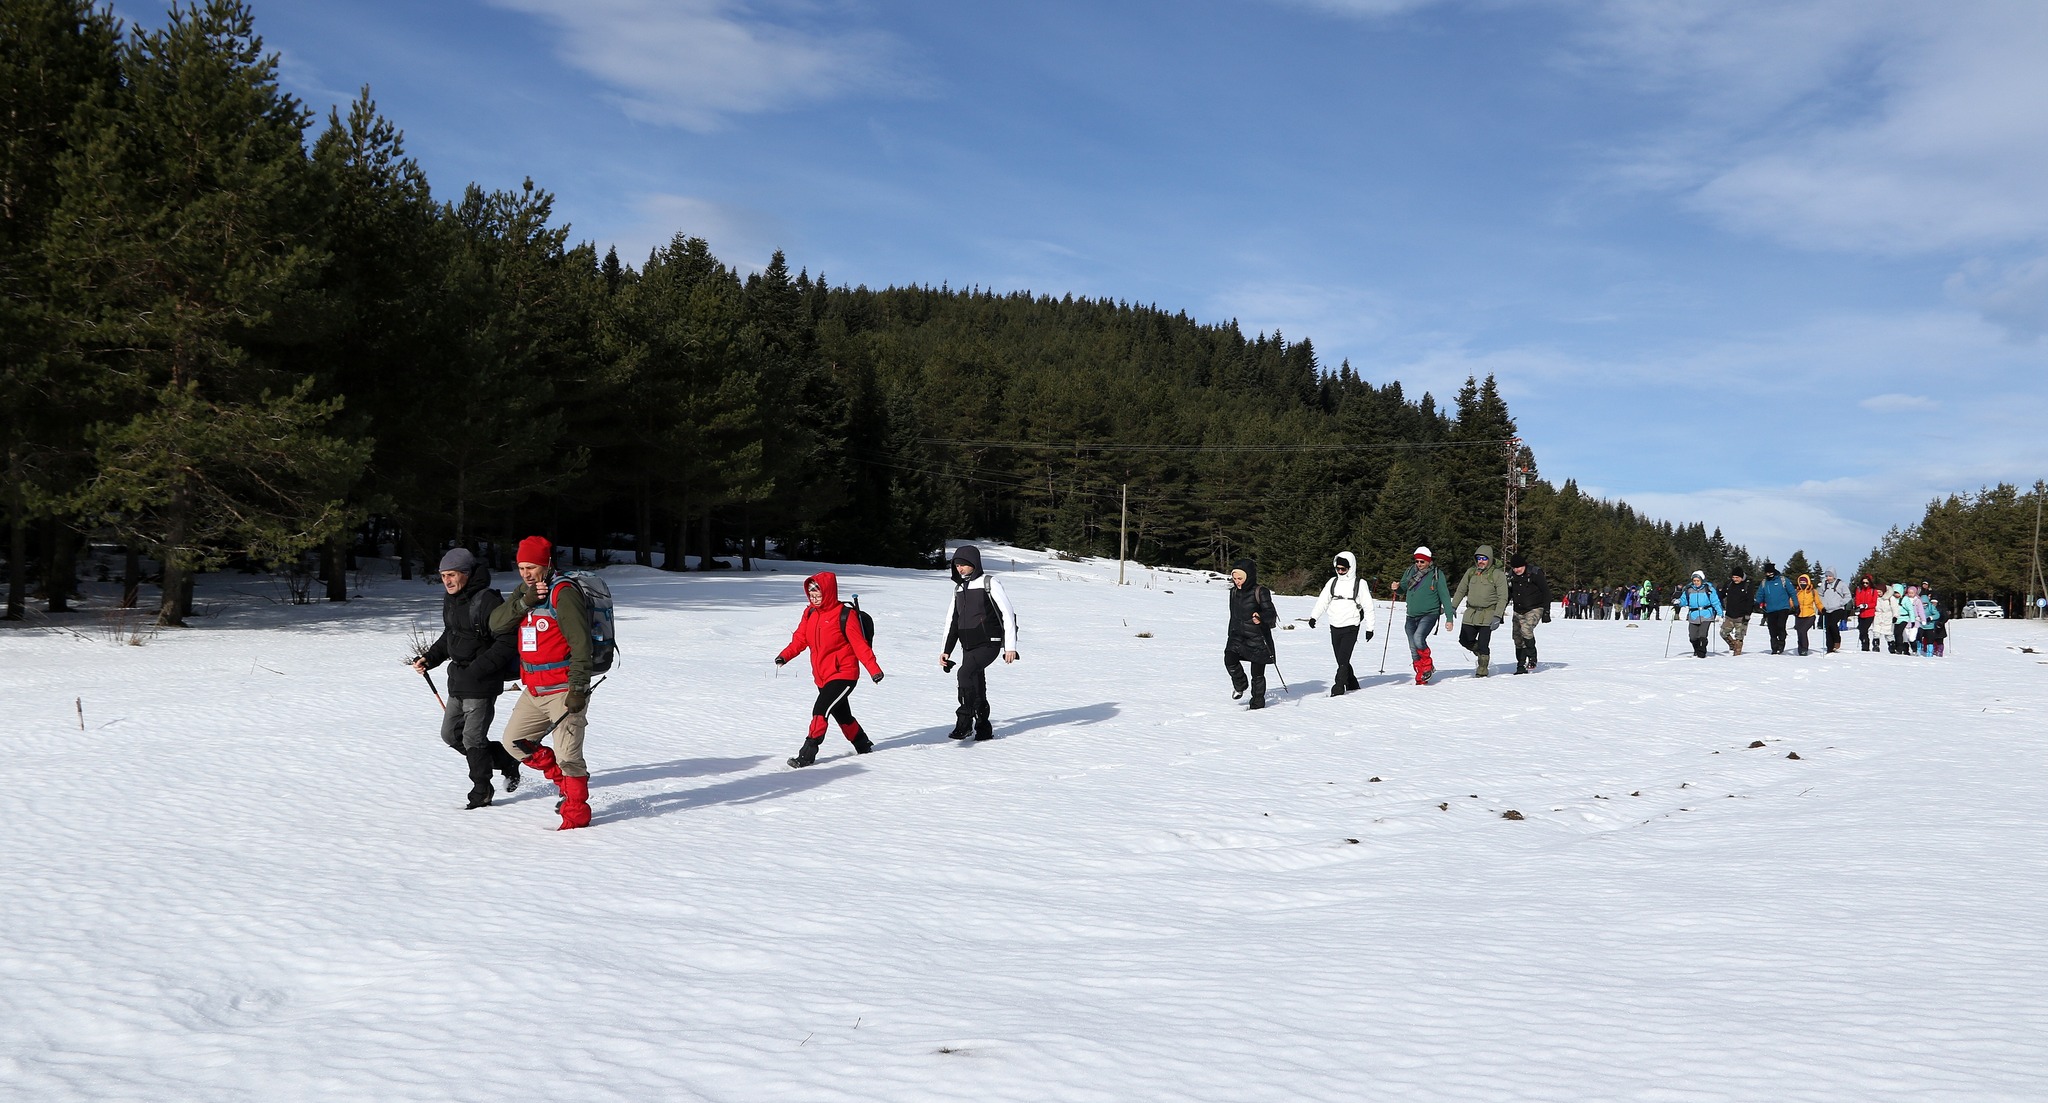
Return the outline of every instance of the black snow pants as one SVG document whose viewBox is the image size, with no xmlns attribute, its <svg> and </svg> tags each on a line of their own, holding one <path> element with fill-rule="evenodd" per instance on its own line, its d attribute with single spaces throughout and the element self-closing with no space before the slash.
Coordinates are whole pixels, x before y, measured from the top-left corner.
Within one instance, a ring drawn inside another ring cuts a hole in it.
<svg viewBox="0 0 2048 1103">
<path fill-rule="evenodd" d="M 964 738 L 971 733 L 983 737 L 991 736 L 990 708 L 986 694 L 986 670 L 999 656 L 999 649 L 993 642 L 985 646 L 964 649 L 957 673 L 957 707 L 954 737 Z"/>
<path fill-rule="evenodd" d="M 1337 665 L 1334 687 L 1353 692 L 1361 688 L 1352 667 L 1351 659 L 1361 631 L 1361 626 L 1355 625 L 1346 627 L 1331 626 L 1330 631 L 1333 650 Z"/>
<path fill-rule="evenodd" d="M 1234 693 L 1242 695 L 1249 686 L 1251 697 L 1251 708 L 1264 708 L 1267 682 L 1265 672 L 1270 656 L 1263 647 L 1257 649 L 1256 654 L 1248 653 L 1233 644 L 1227 646 L 1224 656 L 1224 664 L 1233 686 Z M 1250 664 L 1250 674 L 1248 679 L 1243 664 Z"/>
<path fill-rule="evenodd" d="M 1791 614 L 1789 610 L 1766 612 L 1764 616 L 1768 633 L 1771 653 L 1776 654 L 1784 653 L 1787 641 L 1787 621 Z"/>
</svg>

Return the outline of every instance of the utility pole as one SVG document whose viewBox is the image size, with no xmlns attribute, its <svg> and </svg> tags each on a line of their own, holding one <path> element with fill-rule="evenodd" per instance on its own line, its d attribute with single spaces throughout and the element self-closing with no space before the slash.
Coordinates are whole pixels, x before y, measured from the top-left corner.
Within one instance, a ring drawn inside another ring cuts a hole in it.
<svg viewBox="0 0 2048 1103">
<path fill-rule="evenodd" d="M 1125 584 L 1125 562 L 1127 558 L 1127 546 L 1128 486 L 1127 482 L 1121 485 L 1119 561 L 1119 574 L 1118 583 L 1120 587 Z"/>
<path fill-rule="evenodd" d="M 1500 556 L 1503 562 L 1518 550 L 1519 538 L 1518 514 L 1520 493 L 1528 486 L 1528 469 L 1519 462 L 1522 442 L 1518 437 L 1505 442 L 1506 486 Z"/>
<path fill-rule="evenodd" d="M 2034 602 L 2037 594 L 2048 593 L 2048 586 L 2044 586 L 2040 557 L 2040 534 L 2042 515 L 2042 501 L 2044 489 L 2048 489 L 2048 483 L 2038 479 L 2035 490 L 2037 511 L 2033 542 L 2032 561 L 2027 600 L 2026 615 L 2038 618 L 2041 612 Z"/>
</svg>

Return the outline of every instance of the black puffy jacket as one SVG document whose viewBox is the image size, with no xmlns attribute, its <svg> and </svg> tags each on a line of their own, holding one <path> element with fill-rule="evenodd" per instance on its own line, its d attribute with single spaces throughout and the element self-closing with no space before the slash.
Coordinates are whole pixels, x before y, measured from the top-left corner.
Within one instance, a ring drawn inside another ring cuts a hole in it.
<svg viewBox="0 0 2048 1103">
<path fill-rule="evenodd" d="M 1255 564 L 1248 559 L 1233 563 L 1233 570 L 1243 570 L 1247 577 L 1242 588 L 1233 584 L 1229 596 L 1230 618 L 1227 639 L 1227 649 L 1248 661 L 1269 662 L 1273 660 L 1271 632 L 1278 618 L 1270 592 L 1258 584 Z M 1260 618 L 1258 623 L 1253 622 L 1254 613 Z"/>
<path fill-rule="evenodd" d="M 503 692 L 506 681 L 519 677 L 513 630 L 495 637 L 489 630 L 490 614 L 504 602 L 501 594 L 490 588 L 491 576 L 480 564 L 471 574 L 467 585 L 459 593 L 443 595 L 444 632 L 429 648 L 425 656 L 430 669 L 449 662 L 448 691 L 451 697 L 470 699 L 495 697 Z"/>
<path fill-rule="evenodd" d="M 1552 595 L 1547 583 L 1547 579 L 1540 567 L 1529 565 L 1518 575 L 1512 568 L 1508 572 L 1508 588 L 1512 607 L 1517 614 L 1547 606 L 1552 600 Z"/>
</svg>

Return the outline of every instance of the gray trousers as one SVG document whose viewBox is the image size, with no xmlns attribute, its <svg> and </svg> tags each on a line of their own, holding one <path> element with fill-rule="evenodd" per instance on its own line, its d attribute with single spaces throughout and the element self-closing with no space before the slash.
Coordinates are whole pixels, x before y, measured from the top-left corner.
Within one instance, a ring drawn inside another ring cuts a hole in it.
<svg viewBox="0 0 2048 1103">
<path fill-rule="evenodd" d="M 495 698 L 451 698 L 447 700 L 440 734 L 443 741 L 453 749 L 463 752 L 491 743 L 488 733 L 494 719 Z"/>
</svg>

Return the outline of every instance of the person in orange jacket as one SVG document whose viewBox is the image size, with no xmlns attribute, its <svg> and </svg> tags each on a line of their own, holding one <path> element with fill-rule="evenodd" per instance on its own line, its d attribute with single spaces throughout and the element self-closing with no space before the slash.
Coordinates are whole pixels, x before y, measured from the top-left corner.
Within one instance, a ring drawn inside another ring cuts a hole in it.
<svg viewBox="0 0 2048 1103">
<path fill-rule="evenodd" d="M 821 572 L 806 579 L 804 586 L 808 604 L 788 645 L 774 660 L 778 668 L 809 649 L 814 679 L 819 691 L 805 739 L 797 755 L 787 760 L 792 769 L 813 765 L 826 733 L 828 715 L 836 721 L 858 755 L 872 752 L 874 746 L 851 711 L 849 700 L 863 665 L 878 684 L 885 676 L 863 631 L 861 617 L 853 607 L 839 602 L 835 573 Z"/>
<path fill-rule="evenodd" d="M 1810 654 L 1809 633 L 1815 622 L 1823 614 L 1823 603 L 1820 593 L 1814 588 L 1810 575 L 1802 574 L 1798 576 L 1793 598 L 1793 608 L 1797 641 L 1797 654 L 1803 656 Z"/>
</svg>

